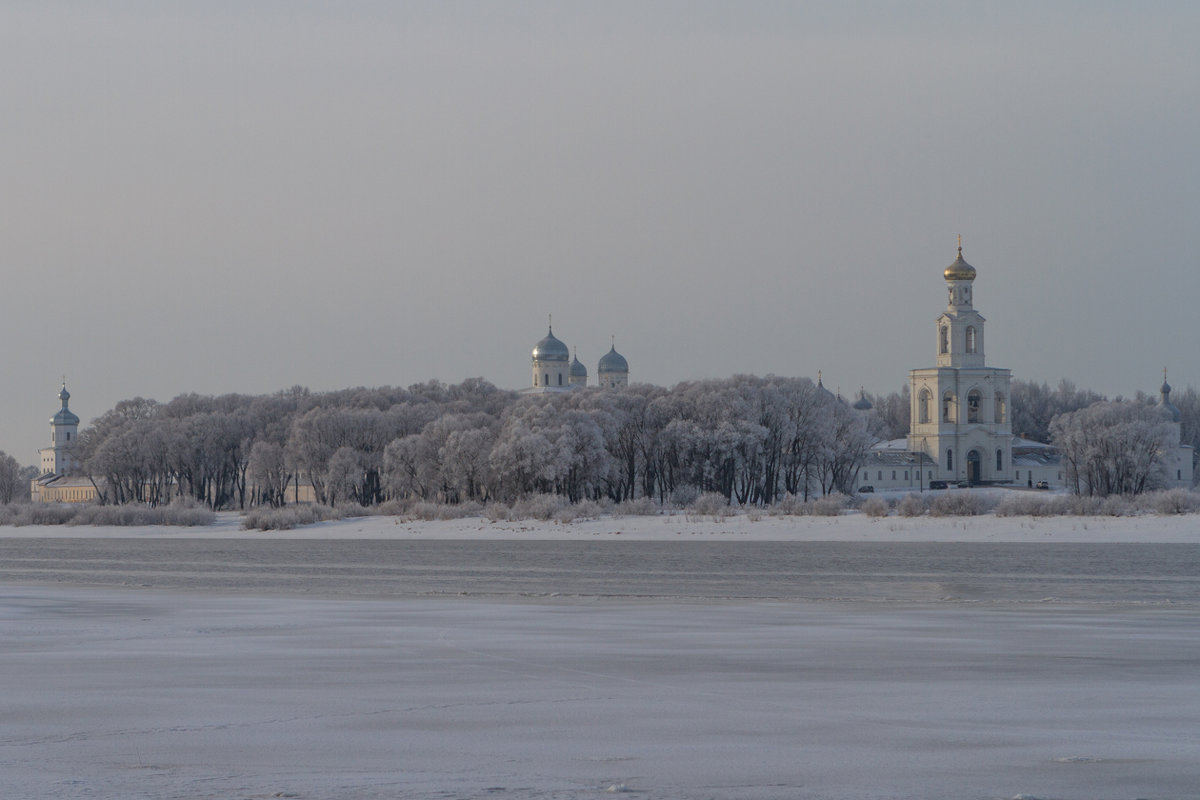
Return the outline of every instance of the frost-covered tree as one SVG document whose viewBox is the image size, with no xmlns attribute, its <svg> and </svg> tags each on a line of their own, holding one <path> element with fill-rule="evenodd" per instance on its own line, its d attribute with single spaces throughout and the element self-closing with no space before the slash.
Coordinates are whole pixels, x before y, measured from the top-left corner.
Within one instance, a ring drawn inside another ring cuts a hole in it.
<svg viewBox="0 0 1200 800">
<path fill-rule="evenodd" d="M 323 482 L 327 492 L 327 502 L 331 505 L 344 504 L 354 502 L 362 504 L 366 493 L 365 470 L 362 463 L 361 454 L 351 446 L 341 446 L 329 458 Z"/>
<path fill-rule="evenodd" d="M 286 492 L 293 476 L 287 464 L 283 446 L 275 442 L 259 438 L 251 447 L 248 460 L 248 478 L 257 491 L 257 501 L 277 508 L 286 502 Z"/>
<path fill-rule="evenodd" d="M 0 450 L 0 504 L 7 505 L 29 497 L 29 480 L 26 470 L 20 466 L 16 459 Z"/>
<path fill-rule="evenodd" d="M 1159 409 L 1142 402 L 1096 402 L 1086 408 L 1055 416 L 1050 425 L 1051 441 L 1061 452 L 1067 467 L 1066 474 L 1068 483 L 1077 494 L 1104 496 L 1115 494 L 1135 494 L 1161 487 L 1164 483 L 1163 453 L 1171 441 L 1171 428 Z"/>
<path fill-rule="evenodd" d="M 1012 410 L 1012 428 L 1014 435 L 1026 437 L 1041 442 L 1048 442 L 1050 438 L 1050 422 L 1057 415 L 1083 409 L 1106 398 L 1096 392 L 1078 389 L 1072 382 L 1064 378 L 1053 390 L 1045 383 L 1030 382 L 1014 379 L 1010 386 L 1010 406 Z"/>
</svg>

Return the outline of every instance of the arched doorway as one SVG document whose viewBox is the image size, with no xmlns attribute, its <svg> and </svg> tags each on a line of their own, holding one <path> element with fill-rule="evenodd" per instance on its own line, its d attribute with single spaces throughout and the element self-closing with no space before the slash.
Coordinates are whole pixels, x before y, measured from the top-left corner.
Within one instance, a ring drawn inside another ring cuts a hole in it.
<svg viewBox="0 0 1200 800">
<path fill-rule="evenodd" d="M 976 449 L 972 449 L 967 456 L 967 480 L 971 483 L 978 483 L 981 479 L 981 453 Z"/>
</svg>

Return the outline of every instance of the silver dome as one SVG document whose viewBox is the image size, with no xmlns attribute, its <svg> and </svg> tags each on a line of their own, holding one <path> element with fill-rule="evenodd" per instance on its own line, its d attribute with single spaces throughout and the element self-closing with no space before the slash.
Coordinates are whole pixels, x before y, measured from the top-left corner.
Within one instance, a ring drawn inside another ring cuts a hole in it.
<svg viewBox="0 0 1200 800">
<path fill-rule="evenodd" d="M 588 374 L 587 370 L 584 364 L 578 360 L 577 356 L 575 356 L 570 367 L 570 377 L 579 377 L 586 378 Z"/>
<path fill-rule="evenodd" d="M 629 368 L 627 360 L 615 350 L 615 345 L 600 359 L 598 367 L 598 372 L 616 372 L 629 373 Z"/>
<path fill-rule="evenodd" d="M 51 425 L 78 425 L 81 419 L 67 408 L 70 395 L 64 384 L 58 396 L 62 403 L 62 407 L 51 419 Z"/>
<path fill-rule="evenodd" d="M 1181 411 L 1170 402 L 1170 395 L 1172 388 L 1166 381 L 1164 375 L 1164 381 L 1160 389 L 1160 399 L 1159 408 L 1169 417 L 1171 422 L 1181 422 Z"/>
<path fill-rule="evenodd" d="M 532 352 L 532 360 L 537 361 L 566 362 L 570 360 L 570 354 L 566 345 L 554 336 L 551 328 L 546 336 L 536 344 Z"/>
</svg>

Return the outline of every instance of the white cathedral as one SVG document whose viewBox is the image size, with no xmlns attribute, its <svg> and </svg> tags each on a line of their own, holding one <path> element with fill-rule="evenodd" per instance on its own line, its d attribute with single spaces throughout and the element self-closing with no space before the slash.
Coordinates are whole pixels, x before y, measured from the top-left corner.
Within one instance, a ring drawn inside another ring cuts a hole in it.
<svg viewBox="0 0 1200 800">
<path fill-rule="evenodd" d="M 532 386 L 521 392 L 525 394 L 553 393 L 567 391 L 586 386 L 588 382 L 587 368 L 568 349 L 566 344 L 554 336 L 551 323 L 546 336 L 535 345 L 532 351 Z M 616 351 L 614 341 L 609 351 L 599 361 L 597 372 L 598 386 L 605 388 L 618 388 L 627 386 L 629 381 L 629 366 L 626 358 Z"/>
</svg>

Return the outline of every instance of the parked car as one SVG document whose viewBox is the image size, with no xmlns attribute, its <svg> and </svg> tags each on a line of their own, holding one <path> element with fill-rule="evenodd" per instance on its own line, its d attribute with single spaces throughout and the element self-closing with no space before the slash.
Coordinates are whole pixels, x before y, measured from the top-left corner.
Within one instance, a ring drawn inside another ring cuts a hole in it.
<svg viewBox="0 0 1200 800">
<path fill-rule="evenodd" d="M 932 490 L 940 490 L 947 489 L 948 485 L 946 481 L 938 480 L 931 480 L 928 485 L 928 488 Z"/>
<path fill-rule="evenodd" d="M 961 481 L 956 484 L 957 488 L 963 489 L 972 487 L 972 483 L 969 481 Z"/>
<path fill-rule="evenodd" d="M 1050 488 L 1047 480 L 1041 480 L 1036 483 L 1036 488 L 1040 490 L 1047 490 Z"/>
<path fill-rule="evenodd" d="M 866 485 L 859 487 L 857 491 L 860 493 L 873 493 L 876 491 L 872 485 Z"/>
</svg>

